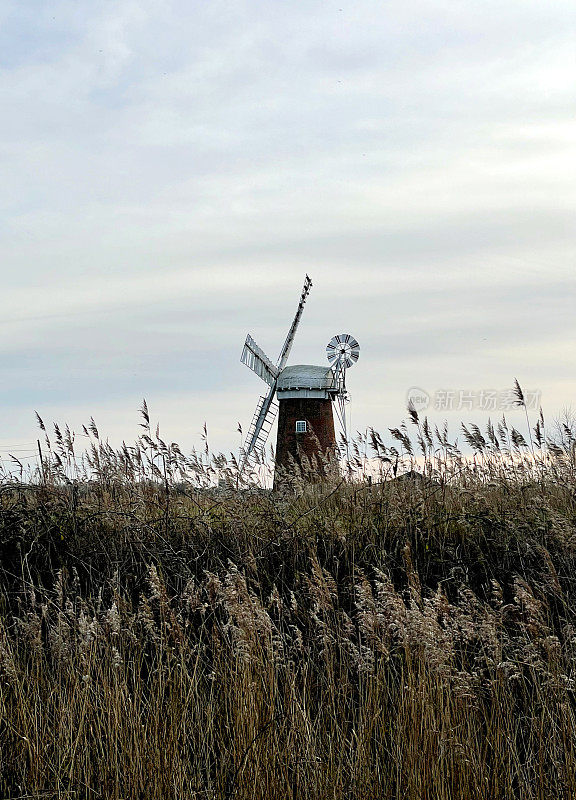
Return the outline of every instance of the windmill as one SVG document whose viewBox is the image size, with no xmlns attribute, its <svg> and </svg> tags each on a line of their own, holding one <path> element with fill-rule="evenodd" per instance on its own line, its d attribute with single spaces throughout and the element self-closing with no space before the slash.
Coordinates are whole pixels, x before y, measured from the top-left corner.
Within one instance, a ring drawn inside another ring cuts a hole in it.
<svg viewBox="0 0 576 800">
<path fill-rule="evenodd" d="M 335 458 L 337 450 L 332 407 L 333 403 L 346 441 L 346 421 L 345 406 L 349 398 L 346 386 L 346 370 L 359 359 L 359 344 L 350 334 L 341 334 L 332 338 L 326 349 L 329 366 L 300 365 L 286 366 L 306 301 L 312 287 L 312 280 L 306 275 L 297 310 L 276 363 L 270 360 L 249 334 L 246 339 L 240 360 L 253 370 L 269 387 L 267 393 L 260 397 L 244 445 L 241 462 L 242 470 L 255 455 L 261 455 L 277 413 L 279 413 L 276 452 L 276 475 L 289 469 L 292 462 L 301 463 L 303 455 L 310 460 L 316 459 L 320 469 L 326 458 Z"/>
</svg>

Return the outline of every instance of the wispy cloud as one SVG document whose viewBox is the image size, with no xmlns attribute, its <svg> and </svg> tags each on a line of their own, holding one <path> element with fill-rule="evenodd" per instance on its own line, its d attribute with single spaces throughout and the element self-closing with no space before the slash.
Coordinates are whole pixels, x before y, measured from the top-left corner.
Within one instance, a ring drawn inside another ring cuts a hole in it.
<svg viewBox="0 0 576 800">
<path fill-rule="evenodd" d="M 566 379 L 566 355 L 576 335 L 573 222 L 575 147 L 573 2 L 470 2 L 355 2 L 247 3 L 120 0 L 86 3 L 17 3 L 0 11 L 0 165 L 0 235 L 4 308 L 0 322 L 4 417 L 8 428 L 30 437 L 33 406 L 55 415 L 105 414 L 114 436 L 143 393 L 169 415 L 172 438 L 190 435 L 190 415 L 213 422 L 219 447 L 235 446 L 236 420 L 249 418 L 260 386 L 237 358 L 247 328 L 273 356 L 285 335 L 305 270 L 316 282 L 294 351 L 295 360 L 322 362 L 324 343 L 338 330 L 350 329 L 362 342 L 362 358 L 351 377 L 357 426 L 396 424 L 408 385 L 459 383 L 474 378 L 487 387 L 519 372 L 540 389 L 550 414 L 573 401 L 574 382 Z"/>
</svg>

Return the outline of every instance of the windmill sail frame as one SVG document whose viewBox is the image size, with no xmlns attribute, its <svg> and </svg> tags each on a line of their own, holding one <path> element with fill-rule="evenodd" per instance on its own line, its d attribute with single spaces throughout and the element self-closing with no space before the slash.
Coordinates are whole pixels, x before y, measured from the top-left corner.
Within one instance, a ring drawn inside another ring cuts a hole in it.
<svg viewBox="0 0 576 800">
<path fill-rule="evenodd" d="M 251 369 L 263 380 L 270 386 L 274 386 L 280 371 L 277 366 L 273 364 L 260 347 L 256 343 L 248 333 L 241 356 L 241 361 Z"/>
<path fill-rule="evenodd" d="M 278 410 L 278 404 L 274 402 L 275 386 L 265 395 L 261 396 L 258 404 L 254 413 L 252 422 L 249 429 L 244 450 L 244 461 L 254 452 L 261 453 L 264 447 Z"/>
<path fill-rule="evenodd" d="M 279 371 L 283 369 L 286 364 L 288 358 L 294 341 L 296 332 L 300 321 L 307 298 L 313 285 L 310 277 L 306 275 L 297 311 L 281 351 L 277 362 Z"/>
</svg>

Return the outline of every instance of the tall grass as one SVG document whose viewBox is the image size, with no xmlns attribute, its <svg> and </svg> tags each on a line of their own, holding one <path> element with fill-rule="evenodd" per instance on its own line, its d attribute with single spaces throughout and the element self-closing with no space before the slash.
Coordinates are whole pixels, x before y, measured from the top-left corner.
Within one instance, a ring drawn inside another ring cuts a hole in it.
<svg viewBox="0 0 576 800">
<path fill-rule="evenodd" d="M 574 433 L 568 422 L 557 442 L 534 432 L 532 446 L 504 420 L 484 433 L 470 425 L 463 430 L 473 453 L 466 457 L 445 433 L 412 413 L 413 442 L 408 425 L 391 430 L 397 446 L 389 447 L 374 430 L 353 443 L 349 477 L 311 483 L 304 464 L 292 483 L 295 491 L 277 494 L 241 484 L 234 461 L 204 451 L 187 456 L 150 429 L 147 409 L 143 406 L 144 432 L 136 445 L 115 450 L 102 440 L 94 422 L 85 428 L 89 451 L 77 455 L 73 432 L 58 428 L 44 443 L 42 472 L 26 482 L 6 478 L 0 486 L 0 796 L 10 798 L 284 798 L 535 799 L 576 798 L 575 723 L 576 695 L 576 483 Z M 398 477 L 416 466 L 423 477 Z M 216 478 L 225 478 L 226 488 L 213 489 Z"/>
</svg>

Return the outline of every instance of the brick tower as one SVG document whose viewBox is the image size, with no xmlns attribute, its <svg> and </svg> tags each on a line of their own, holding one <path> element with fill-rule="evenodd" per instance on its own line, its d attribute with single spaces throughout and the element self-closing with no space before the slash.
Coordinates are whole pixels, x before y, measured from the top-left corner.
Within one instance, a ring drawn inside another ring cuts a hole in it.
<svg viewBox="0 0 576 800">
<path fill-rule="evenodd" d="M 276 391 L 279 405 L 277 440 L 275 458 L 275 488 L 278 488 L 296 463 L 310 478 L 315 474 L 319 477 L 325 474 L 325 465 L 336 458 L 337 450 L 332 405 L 335 393 L 334 374 L 330 367 L 306 365 L 285 367 L 278 377 Z"/>
</svg>

